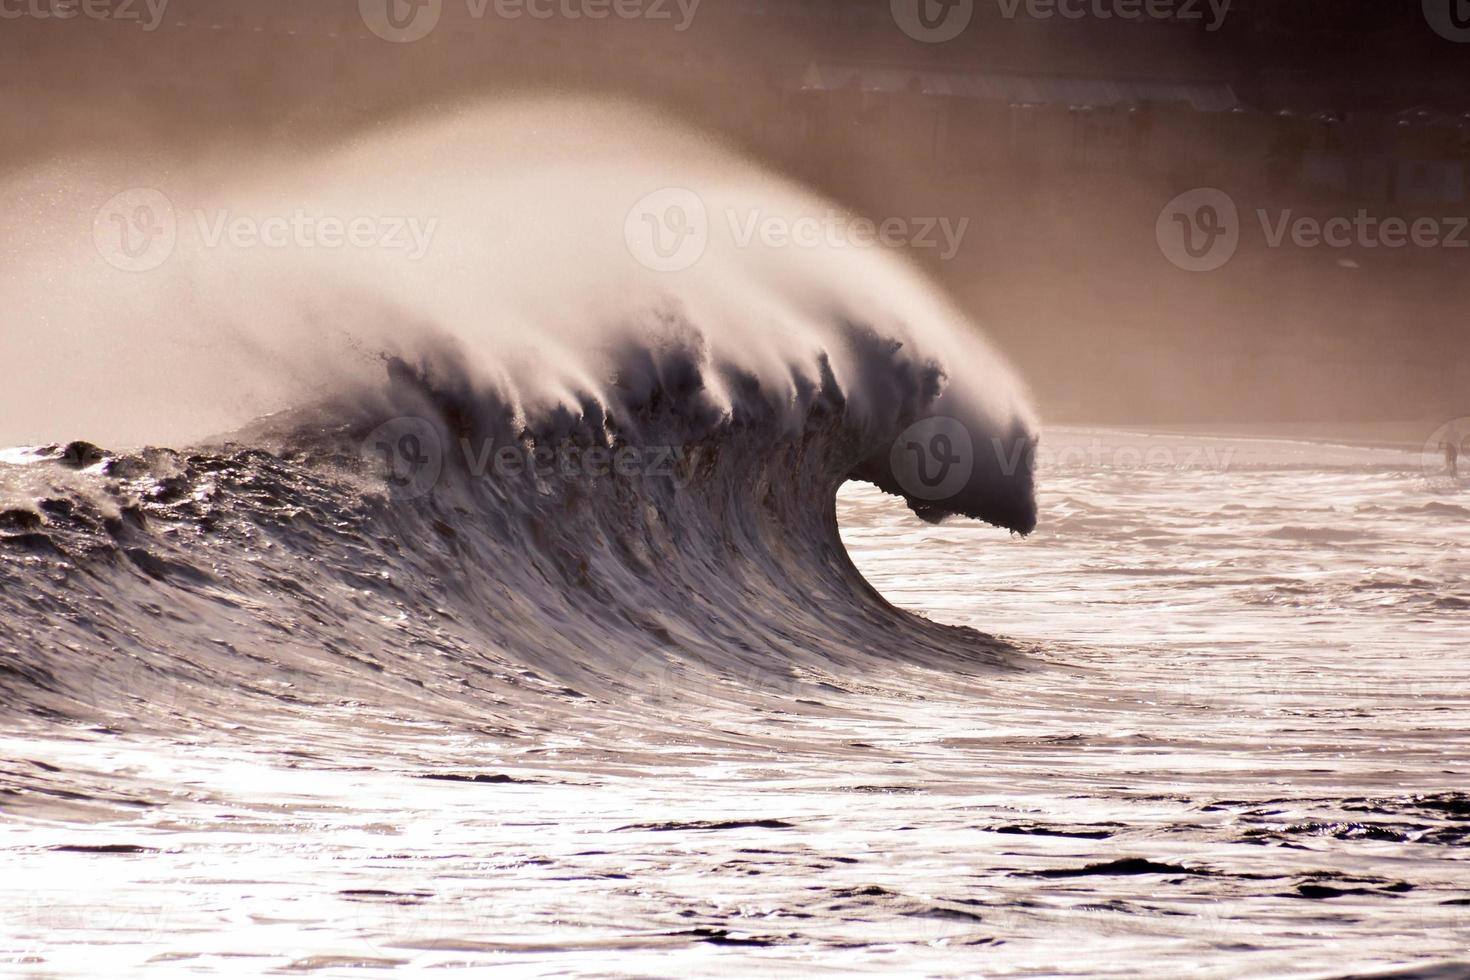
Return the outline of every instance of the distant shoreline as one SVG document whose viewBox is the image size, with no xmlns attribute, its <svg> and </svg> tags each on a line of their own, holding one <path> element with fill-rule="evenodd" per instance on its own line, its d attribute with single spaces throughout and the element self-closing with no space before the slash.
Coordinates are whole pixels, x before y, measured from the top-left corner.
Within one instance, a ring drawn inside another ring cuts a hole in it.
<svg viewBox="0 0 1470 980">
<path fill-rule="evenodd" d="M 1255 423 L 1081 423 L 1069 421 L 1044 424 L 1043 428 L 1104 430 L 1116 432 L 1143 432 L 1161 435 L 1253 439 L 1337 444 L 1347 446 L 1420 452 L 1435 433 L 1448 419 L 1433 421 L 1314 423 L 1307 422 Z"/>
</svg>

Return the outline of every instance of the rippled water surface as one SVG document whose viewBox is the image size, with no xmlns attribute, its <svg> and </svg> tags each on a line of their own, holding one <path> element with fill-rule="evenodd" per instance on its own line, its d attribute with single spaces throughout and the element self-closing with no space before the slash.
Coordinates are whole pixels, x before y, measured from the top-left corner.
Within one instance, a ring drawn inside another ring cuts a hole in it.
<svg viewBox="0 0 1470 980">
<path fill-rule="evenodd" d="M 1008 639 L 1007 665 L 939 673 L 904 667 L 901 649 L 884 672 L 664 672 L 626 698 L 568 693 L 514 725 L 468 723 L 286 702 L 223 723 L 190 723 L 191 694 L 143 676 L 178 721 L 177 730 L 8 720 L 0 731 L 0 970 L 26 976 L 411 973 L 502 967 L 525 974 L 670 976 L 878 972 L 963 976 L 1341 976 L 1411 968 L 1418 976 L 1470 976 L 1470 650 L 1470 491 L 1426 475 L 1417 452 L 1060 430 L 1048 434 L 1041 470 L 1042 527 L 1028 539 L 965 523 L 924 526 L 892 499 L 857 484 L 843 491 L 838 514 L 854 562 L 892 603 Z"/>
</svg>

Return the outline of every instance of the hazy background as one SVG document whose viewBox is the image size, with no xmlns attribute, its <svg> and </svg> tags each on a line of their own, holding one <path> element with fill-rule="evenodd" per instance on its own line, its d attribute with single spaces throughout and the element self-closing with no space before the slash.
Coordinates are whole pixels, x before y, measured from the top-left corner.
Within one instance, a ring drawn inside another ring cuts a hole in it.
<svg viewBox="0 0 1470 980">
<path fill-rule="evenodd" d="M 1442 237 L 1465 215 L 1470 159 L 1470 49 L 1446 0 L 1441 19 L 1434 3 L 1236 2 L 1226 12 L 1198 0 L 1177 0 L 1169 17 L 1121 18 L 1131 0 L 1094 0 L 1048 17 L 1049 6 L 976 1 L 964 31 L 939 44 L 901 30 L 904 0 L 684 0 L 555 0 L 533 6 L 468 0 L 392 0 L 402 18 L 438 17 L 423 38 L 399 43 L 373 33 L 373 1 L 95 0 L 89 5 L 2 0 L 0 21 L 0 170 L 12 176 L 58 154 L 154 150 L 167 157 L 216 159 L 231 147 L 307 149 L 476 97 L 544 91 L 634 96 L 703 126 L 874 219 L 969 221 L 957 252 L 909 247 L 908 253 L 949 289 L 1017 364 L 1049 421 L 1217 425 L 1285 422 L 1411 441 L 1470 408 L 1470 358 L 1466 358 L 1470 230 L 1451 245 L 1378 247 L 1356 235 L 1347 247 L 1269 245 L 1255 212 L 1282 217 L 1431 219 Z M 1168 258 L 1155 230 L 1168 201 L 1201 186 L 1223 189 L 1240 209 L 1235 255 L 1214 271 L 1186 272 Z M 10 316 L 0 330 L 44 330 Z"/>
</svg>

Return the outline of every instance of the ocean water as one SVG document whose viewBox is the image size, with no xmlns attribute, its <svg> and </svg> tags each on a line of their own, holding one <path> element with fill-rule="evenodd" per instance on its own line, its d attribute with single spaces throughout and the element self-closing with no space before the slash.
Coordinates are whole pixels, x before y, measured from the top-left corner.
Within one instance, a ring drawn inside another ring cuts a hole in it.
<svg viewBox="0 0 1470 980">
<path fill-rule="evenodd" d="M 1457 978 L 1470 971 L 1466 698 L 1467 493 L 1414 451 L 1038 427 L 1023 384 L 962 312 L 898 254 L 875 248 L 786 247 L 730 232 L 754 219 L 795 228 L 838 207 L 701 133 L 635 107 L 562 98 L 456 107 L 311 153 L 230 146 L 216 158 L 51 160 L 5 181 L 0 239 L 18 259 L 0 286 L 14 329 L 1 331 L 0 444 L 0 503 L 0 973 L 35 976 L 506 974 L 519 975 L 1354 976 L 1386 971 Z M 207 233 L 220 219 L 273 228 L 297 216 L 416 224 L 415 248 L 242 245 Z"/>
<path fill-rule="evenodd" d="M 517 975 L 606 976 L 773 975 L 1458 977 L 1470 974 L 1470 713 L 1465 636 L 1470 607 L 1470 492 L 1426 469 L 1419 452 L 1098 430 L 1044 430 L 1036 468 L 1039 526 L 1027 537 L 961 518 L 930 525 L 867 483 L 847 483 L 828 514 L 824 479 L 784 486 L 773 474 L 802 472 L 810 453 L 782 454 L 731 497 L 723 469 L 693 477 L 681 496 L 618 492 L 555 524 L 501 494 L 455 485 L 411 501 L 374 490 L 369 476 L 292 450 L 137 454 L 56 464 L 53 452 L 11 453 L 0 474 L 8 505 L 0 554 L 0 855 L 0 971 L 20 976 L 445 975 L 493 968 Z M 637 513 L 647 520 L 626 542 L 610 531 Z"/>
</svg>

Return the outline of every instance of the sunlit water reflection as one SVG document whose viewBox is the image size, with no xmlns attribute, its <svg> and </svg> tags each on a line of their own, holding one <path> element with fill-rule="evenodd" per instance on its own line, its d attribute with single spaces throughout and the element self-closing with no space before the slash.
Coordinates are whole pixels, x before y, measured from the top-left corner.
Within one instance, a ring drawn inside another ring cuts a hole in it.
<svg viewBox="0 0 1470 980">
<path fill-rule="evenodd" d="M 1043 527 L 1028 540 L 961 523 L 929 528 L 868 487 L 844 489 L 840 511 L 846 542 L 863 573 L 895 604 L 1011 638 L 1021 651 L 1017 670 L 948 677 L 895 668 L 889 677 L 830 677 L 821 698 L 773 682 L 763 691 L 699 690 L 696 711 L 672 688 L 630 704 L 584 703 L 514 739 L 347 711 L 284 712 L 168 738 L 111 730 L 14 727 L 1 739 L 0 965 L 31 976 L 409 972 L 502 967 L 526 974 L 663 976 L 885 972 L 945 975 L 1339 976 L 1408 964 L 1470 963 L 1470 797 L 1466 629 L 1470 598 L 1470 493 L 1425 477 L 1417 453 L 1058 431 L 1042 464 Z"/>
</svg>

